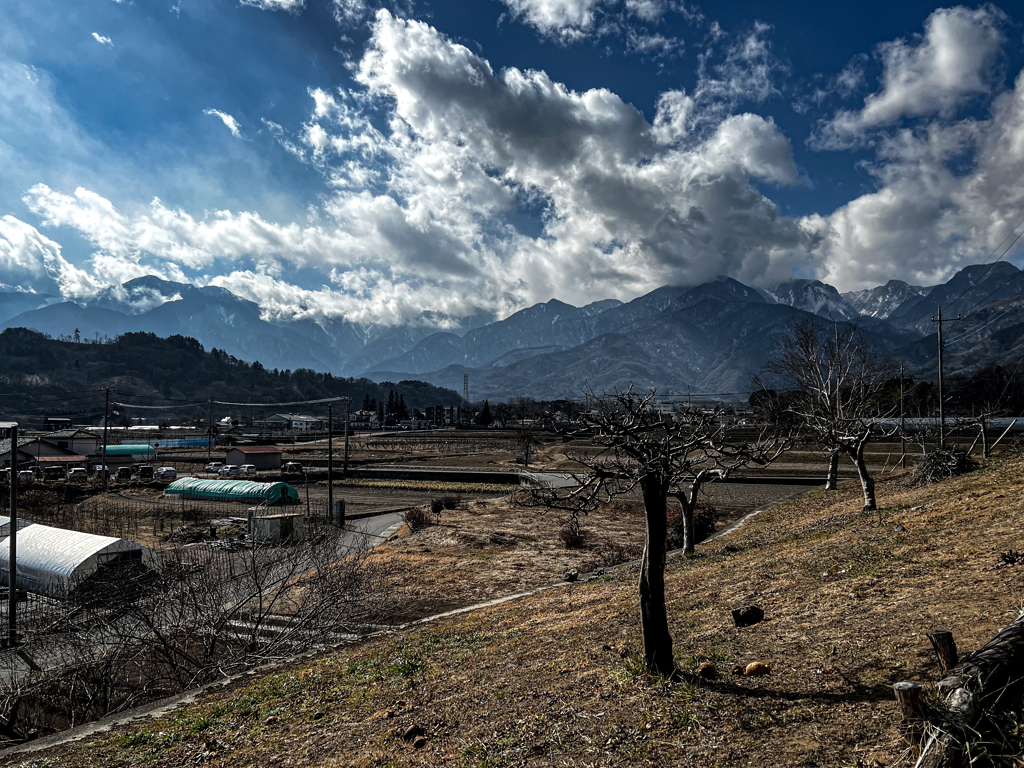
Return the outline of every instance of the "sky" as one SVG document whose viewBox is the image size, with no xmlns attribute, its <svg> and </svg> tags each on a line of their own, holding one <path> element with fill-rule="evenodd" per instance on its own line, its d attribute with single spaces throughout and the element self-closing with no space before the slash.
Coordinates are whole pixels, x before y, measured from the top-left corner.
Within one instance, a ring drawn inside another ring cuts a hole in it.
<svg viewBox="0 0 1024 768">
<path fill-rule="evenodd" d="M 631 299 L 663 285 L 695 285 L 724 274 L 760 288 L 796 277 L 819 279 L 850 292 L 898 279 L 923 286 L 942 282 L 965 265 L 990 261 L 1024 217 L 1024 11 L 1016 3 L 946 6 L 915 2 L 858 3 L 644 0 L 8 0 L 0 5 L 0 290 L 33 292 L 84 303 L 141 275 L 222 287 L 260 304 L 266 317 L 455 327 L 464 316 L 501 316 L 550 298 L 581 306 L 605 298 Z"/>
</svg>

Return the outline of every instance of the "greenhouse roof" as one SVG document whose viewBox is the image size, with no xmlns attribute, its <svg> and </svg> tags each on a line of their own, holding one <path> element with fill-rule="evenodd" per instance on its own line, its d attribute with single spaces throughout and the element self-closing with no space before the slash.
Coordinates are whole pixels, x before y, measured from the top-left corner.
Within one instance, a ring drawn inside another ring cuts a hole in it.
<svg viewBox="0 0 1024 768">
<path fill-rule="evenodd" d="M 186 498 L 231 501 L 266 501 L 268 505 L 295 503 L 299 500 L 298 491 L 292 486 L 284 482 L 264 483 L 242 480 L 215 480 L 188 477 L 176 480 L 167 487 L 165 493 L 169 495 L 180 495 Z"/>
<path fill-rule="evenodd" d="M 106 446 L 106 454 L 108 457 L 127 456 L 133 456 L 156 457 L 156 450 L 148 444 L 121 444 L 121 445 Z M 103 452 L 101 447 L 97 452 Z"/>
</svg>

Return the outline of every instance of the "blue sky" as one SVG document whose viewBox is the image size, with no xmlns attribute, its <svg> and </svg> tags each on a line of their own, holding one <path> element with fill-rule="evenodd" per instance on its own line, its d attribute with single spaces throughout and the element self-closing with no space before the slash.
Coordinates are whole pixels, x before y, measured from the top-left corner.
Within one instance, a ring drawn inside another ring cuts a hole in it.
<svg viewBox="0 0 1024 768">
<path fill-rule="evenodd" d="M 681 0 L 246 0 L 10 0 L 0 6 L 0 277 L 3 286 L 84 301 L 143 273 L 223 287 L 259 302 L 269 316 L 344 317 L 387 325 L 488 312 L 500 316 L 551 297 L 578 304 L 609 297 L 627 300 L 664 284 L 694 284 L 724 273 L 756 286 L 795 277 L 817 277 L 850 291 L 898 278 L 921 284 L 939 282 L 963 265 L 983 261 L 1024 216 L 1024 18 L 1010 5 L 755 3 L 684 4 Z"/>
</svg>

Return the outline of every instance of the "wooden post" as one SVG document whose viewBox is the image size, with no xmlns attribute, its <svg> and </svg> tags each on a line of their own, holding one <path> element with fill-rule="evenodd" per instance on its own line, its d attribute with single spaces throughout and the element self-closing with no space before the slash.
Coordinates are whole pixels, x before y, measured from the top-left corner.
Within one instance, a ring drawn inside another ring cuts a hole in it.
<svg viewBox="0 0 1024 768">
<path fill-rule="evenodd" d="M 937 630 L 927 635 L 935 651 L 939 664 L 941 675 L 945 676 L 958 665 L 959 661 L 956 645 L 951 632 L 947 630 Z"/>
<path fill-rule="evenodd" d="M 923 710 L 921 702 L 922 687 L 919 683 L 905 681 L 894 684 L 894 689 L 904 722 L 919 720 L 923 718 Z"/>
</svg>

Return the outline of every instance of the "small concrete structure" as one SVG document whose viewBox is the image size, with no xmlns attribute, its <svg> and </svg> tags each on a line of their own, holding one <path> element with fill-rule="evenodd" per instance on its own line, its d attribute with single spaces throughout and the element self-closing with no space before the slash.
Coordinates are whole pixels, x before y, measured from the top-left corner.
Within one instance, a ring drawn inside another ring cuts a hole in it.
<svg viewBox="0 0 1024 768">
<path fill-rule="evenodd" d="M 300 513 L 291 513 L 267 515 L 257 515 L 255 508 L 249 510 L 249 533 L 251 540 L 255 543 L 280 543 L 285 542 L 294 543 L 304 540 L 304 527 L 305 515 Z"/>
</svg>

